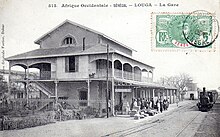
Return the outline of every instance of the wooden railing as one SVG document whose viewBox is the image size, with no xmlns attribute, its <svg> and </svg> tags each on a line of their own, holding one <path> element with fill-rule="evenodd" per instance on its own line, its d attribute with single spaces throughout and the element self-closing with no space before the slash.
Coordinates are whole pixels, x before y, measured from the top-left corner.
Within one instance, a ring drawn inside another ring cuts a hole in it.
<svg viewBox="0 0 220 137">
<path fill-rule="evenodd" d="M 105 78 L 107 75 L 107 70 L 105 69 L 96 69 L 96 72 L 95 77 L 100 78 Z M 109 69 L 108 74 L 109 77 L 113 76 L 112 75 L 112 69 Z"/>
<path fill-rule="evenodd" d="M 122 70 L 116 69 L 114 69 L 114 76 L 117 78 L 122 78 Z"/>
<path fill-rule="evenodd" d="M 56 71 L 42 71 L 41 70 L 39 79 L 46 80 L 50 80 L 51 78 L 55 78 L 56 74 Z"/>
<path fill-rule="evenodd" d="M 55 79 L 56 77 L 56 71 L 41 71 L 40 74 L 30 75 L 29 75 L 28 79 L 31 80 L 46 80 Z M 11 80 L 26 80 L 27 78 L 27 74 L 25 78 L 25 75 L 20 75 L 14 76 L 13 74 L 11 77 Z"/>
<path fill-rule="evenodd" d="M 41 82 L 34 81 L 34 84 L 36 84 L 36 88 L 38 88 L 41 92 L 45 93 L 48 97 L 55 95 L 52 93 L 54 92 L 54 88 L 51 88 L 48 84 Z"/>
<path fill-rule="evenodd" d="M 132 72 L 124 71 L 123 70 L 123 75 L 124 79 L 131 80 L 133 80 L 133 73 Z"/>
<path fill-rule="evenodd" d="M 140 73 L 138 74 L 139 73 L 134 73 L 134 80 L 137 81 L 141 81 L 141 77 L 142 77 Z"/>
<path fill-rule="evenodd" d="M 153 82 L 153 79 L 148 77 L 142 77 L 141 80 L 143 82 Z"/>
<path fill-rule="evenodd" d="M 123 71 L 118 69 L 114 69 L 114 76 L 117 78 L 131 80 L 146 82 L 152 82 L 152 78 L 147 77 L 143 76 L 139 73 L 131 73 L 133 72 Z M 106 69 L 97 69 L 96 72 L 95 77 L 98 78 L 105 78 L 107 73 L 106 74 Z M 109 77 L 113 76 L 112 75 L 112 69 L 109 69 Z M 122 75 L 123 73 L 123 77 Z"/>
</svg>

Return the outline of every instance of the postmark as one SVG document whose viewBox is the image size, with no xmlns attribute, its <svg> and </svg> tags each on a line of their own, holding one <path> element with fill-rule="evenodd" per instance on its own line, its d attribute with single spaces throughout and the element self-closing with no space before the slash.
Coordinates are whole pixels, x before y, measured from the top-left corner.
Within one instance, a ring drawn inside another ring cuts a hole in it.
<svg viewBox="0 0 220 137">
<path fill-rule="evenodd" d="M 216 48 L 215 41 L 218 36 L 218 28 L 218 23 L 216 19 L 214 23 L 214 18 L 213 14 L 198 14 L 197 12 L 185 13 L 173 13 L 164 12 L 160 13 L 152 13 L 151 16 L 152 21 L 151 28 L 151 38 L 152 50 L 155 51 L 215 51 Z"/>
<path fill-rule="evenodd" d="M 215 41 L 218 37 L 219 29 L 219 25 L 218 21 L 213 14 L 203 10 L 199 10 L 191 13 L 187 16 L 183 22 L 183 28 L 182 26 L 183 34 L 183 35 L 186 41 L 191 45 L 198 48 L 203 48 L 211 46 Z"/>
</svg>

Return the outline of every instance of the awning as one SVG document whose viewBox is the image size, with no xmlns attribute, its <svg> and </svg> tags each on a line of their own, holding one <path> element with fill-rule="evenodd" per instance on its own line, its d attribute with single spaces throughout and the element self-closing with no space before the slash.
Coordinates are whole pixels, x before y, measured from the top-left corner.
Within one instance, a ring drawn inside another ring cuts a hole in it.
<svg viewBox="0 0 220 137">
<path fill-rule="evenodd" d="M 135 86 L 140 87 L 152 88 L 161 89 L 177 89 L 174 87 L 161 85 L 161 84 L 150 82 L 144 82 L 129 80 L 115 78 L 116 83 L 117 82 L 120 82 L 130 84 L 130 86 L 134 86 L 135 88 Z"/>
<path fill-rule="evenodd" d="M 131 88 L 127 88 L 123 89 L 121 88 L 117 88 L 116 87 L 115 92 L 132 92 Z"/>
</svg>

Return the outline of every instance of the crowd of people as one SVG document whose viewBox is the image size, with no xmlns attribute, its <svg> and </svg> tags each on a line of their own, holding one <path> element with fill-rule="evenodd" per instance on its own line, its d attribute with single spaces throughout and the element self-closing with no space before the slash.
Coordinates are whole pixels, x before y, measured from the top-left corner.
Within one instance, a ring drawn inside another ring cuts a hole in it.
<svg viewBox="0 0 220 137">
<path fill-rule="evenodd" d="M 127 102 L 124 106 L 125 110 L 127 113 L 130 112 L 135 111 L 136 113 L 140 113 L 142 112 L 151 116 L 157 113 L 162 113 L 163 111 L 168 109 L 169 105 L 169 98 L 167 99 L 162 99 L 160 98 L 156 99 L 156 101 L 152 98 L 149 100 L 144 98 L 140 99 L 142 98 L 136 98 L 138 99 L 133 98 L 132 101 L 131 105 L 129 107 L 129 105 Z"/>
</svg>

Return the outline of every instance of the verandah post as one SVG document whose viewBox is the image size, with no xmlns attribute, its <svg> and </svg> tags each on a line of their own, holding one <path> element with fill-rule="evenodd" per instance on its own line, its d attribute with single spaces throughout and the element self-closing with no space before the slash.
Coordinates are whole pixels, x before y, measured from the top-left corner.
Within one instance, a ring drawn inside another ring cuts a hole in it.
<svg viewBox="0 0 220 137">
<path fill-rule="evenodd" d="M 107 73 L 106 80 L 107 84 L 106 87 L 107 85 L 106 90 L 106 105 L 107 119 L 109 117 L 108 104 L 108 87 L 109 87 L 108 83 L 108 79 L 109 67 L 109 46 L 107 43 Z"/>
</svg>

